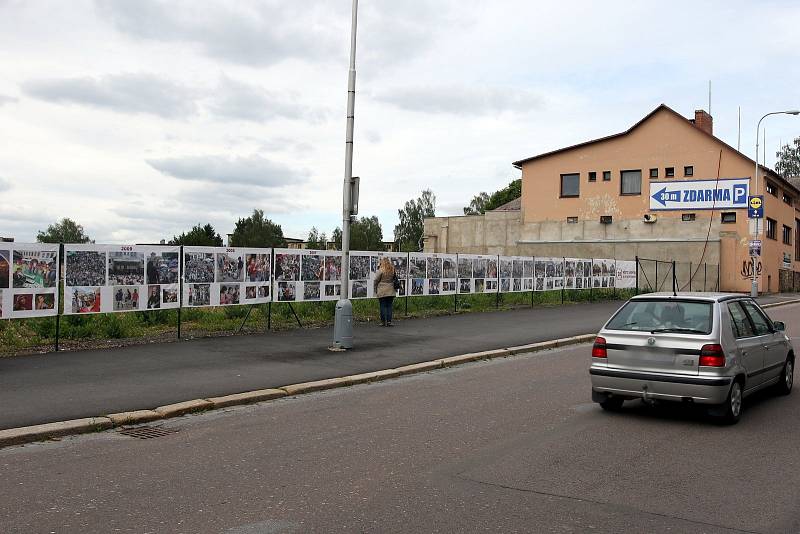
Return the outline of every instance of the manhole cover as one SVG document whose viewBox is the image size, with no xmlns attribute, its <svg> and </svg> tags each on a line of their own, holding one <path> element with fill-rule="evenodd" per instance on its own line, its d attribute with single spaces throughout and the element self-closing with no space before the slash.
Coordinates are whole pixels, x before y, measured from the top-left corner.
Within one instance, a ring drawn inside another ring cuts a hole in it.
<svg viewBox="0 0 800 534">
<path fill-rule="evenodd" d="M 142 439 L 149 439 L 166 436 L 178 432 L 178 429 L 164 428 L 162 425 L 152 426 L 143 425 L 141 426 L 122 428 L 118 430 L 119 433 L 133 438 Z"/>
</svg>

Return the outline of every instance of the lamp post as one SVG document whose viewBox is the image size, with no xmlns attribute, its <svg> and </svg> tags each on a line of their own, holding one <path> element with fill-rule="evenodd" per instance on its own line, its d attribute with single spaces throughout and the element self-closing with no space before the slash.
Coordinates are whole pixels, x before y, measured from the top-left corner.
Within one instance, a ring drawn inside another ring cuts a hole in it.
<svg viewBox="0 0 800 534">
<path fill-rule="evenodd" d="M 781 114 L 796 115 L 800 115 L 800 110 L 787 110 L 785 111 L 778 111 L 768 113 L 762 116 L 757 125 L 755 160 L 754 188 L 757 194 L 758 192 L 758 181 L 759 167 L 758 160 L 760 124 L 768 116 Z M 758 297 L 758 282 L 756 270 L 757 264 L 757 260 L 756 256 L 752 256 L 752 268 L 751 291 L 751 297 Z M 752 239 L 754 240 L 758 238 L 759 223 L 759 219 L 755 219 L 755 222 Z"/>
<path fill-rule="evenodd" d="M 353 182 L 352 169 L 354 126 L 355 81 L 356 77 L 355 66 L 358 0 L 352 0 L 350 58 L 348 82 L 345 167 L 343 189 L 342 252 L 341 298 L 337 303 L 335 313 L 333 349 L 340 350 L 352 348 L 353 344 L 352 327 L 352 306 L 349 300 L 349 259 L 350 237 L 350 224 L 353 213 Z"/>
</svg>

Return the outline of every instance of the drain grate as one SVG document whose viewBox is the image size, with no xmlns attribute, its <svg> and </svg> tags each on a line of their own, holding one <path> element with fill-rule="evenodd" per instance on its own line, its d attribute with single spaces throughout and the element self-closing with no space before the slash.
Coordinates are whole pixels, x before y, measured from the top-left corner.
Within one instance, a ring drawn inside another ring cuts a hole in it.
<svg viewBox="0 0 800 534">
<path fill-rule="evenodd" d="M 133 438 L 142 439 L 149 439 L 161 437 L 176 433 L 179 430 L 170 428 L 165 428 L 160 425 L 153 426 L 141 425 L 142 426 L 130 427 L 125 427 L 118 430 L 119 433 Z"/>
</svg>

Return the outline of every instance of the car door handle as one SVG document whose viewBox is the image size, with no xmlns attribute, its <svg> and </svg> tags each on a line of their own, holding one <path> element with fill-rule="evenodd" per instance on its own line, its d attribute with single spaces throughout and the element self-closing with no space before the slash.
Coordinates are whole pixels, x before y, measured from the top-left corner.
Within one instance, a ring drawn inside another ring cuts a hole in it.
<svg viewBox="0 0 800 534">
<path fill-rule="evenodd" d="M 748 352 L 743 350 L 742 352 L 742 356 L 746 356 L 748 353 Z"/>
</svg>

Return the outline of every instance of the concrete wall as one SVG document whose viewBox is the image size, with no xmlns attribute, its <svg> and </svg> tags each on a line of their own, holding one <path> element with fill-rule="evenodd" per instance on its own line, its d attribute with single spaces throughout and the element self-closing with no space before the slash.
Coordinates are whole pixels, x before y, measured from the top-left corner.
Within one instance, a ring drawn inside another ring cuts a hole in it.
<svg viewBox="0 0 800 534">
<path fill-rule="evenodd" d="M 686 222 L 674 218 L 660 219 L 654 223 L 644 223 L 641 219 L 616 221 L 611 224 L 601 224 L 596 221 L 580 221 L 576 223 L 561 221 L 523 222 L 521 212 L 489 212 L 484 216 L 437 217 L 425 220 L 425 252 L 435 252 L 541 256 L 633 259 L 637 256 L 665 261 L 719 264 L 723 240 L 731 241 L 731 249 L 738 245 L 738 239 L 720 231 L 723 226 L 718 222 L 711 222 L 711 236 L 707 245 L 705 240 L 709 230 L 708 219 Z M 732 279 L 727 281 L 731 289 L 746 290 L 738 280 Z"/>
</svg>

